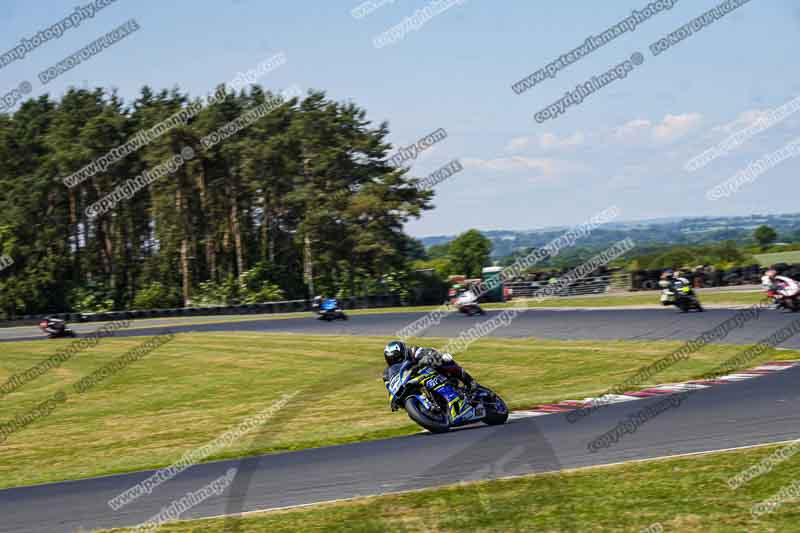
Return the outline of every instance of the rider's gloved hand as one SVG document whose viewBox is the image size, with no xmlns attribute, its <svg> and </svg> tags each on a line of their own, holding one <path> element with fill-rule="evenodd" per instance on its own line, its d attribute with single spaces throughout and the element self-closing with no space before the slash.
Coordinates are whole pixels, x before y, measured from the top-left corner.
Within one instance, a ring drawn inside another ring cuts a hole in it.
<svg viewBox="0 0 800 533">
<path fill-rule="evenodd" d="M 442 355 L 437 350 L 430 348 L 418 348 L 414 358 L 420 366 L 430 366 L 434 368 L 437 368 L 441 366 L 443 362 Z"/>
</svg>

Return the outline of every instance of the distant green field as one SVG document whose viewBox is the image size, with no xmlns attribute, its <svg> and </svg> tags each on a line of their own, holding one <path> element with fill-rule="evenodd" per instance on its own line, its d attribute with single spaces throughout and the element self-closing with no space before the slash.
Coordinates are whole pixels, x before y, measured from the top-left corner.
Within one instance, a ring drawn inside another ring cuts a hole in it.
<svg viewBox="0 0 800 533">
<path fill-rule="evenodd" d="M 785 252 L 760 254 L 754 256 L 761 266 L 770 266 L 779 263 L 784 263 L 793 264 L 800 263 L 800 251 L 789 251 Z"/>
</svg>

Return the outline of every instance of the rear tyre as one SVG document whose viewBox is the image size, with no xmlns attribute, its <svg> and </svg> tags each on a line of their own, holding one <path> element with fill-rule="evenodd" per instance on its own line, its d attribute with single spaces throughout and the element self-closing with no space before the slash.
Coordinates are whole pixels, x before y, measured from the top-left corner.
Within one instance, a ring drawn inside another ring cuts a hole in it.
<svg viewBox="0 0 800 533">
<path fill-rule="evenodd" d="M 405 408 L 410 418 L 419 425 L 433 433 L 445 433 L 449 431 L 450 427 L 445 414 L 442 414 L 437 417 L 435 414 L 430 412 L 421 405 L 416 397 L 410 395 L 405 401 Z"/>
</svg>

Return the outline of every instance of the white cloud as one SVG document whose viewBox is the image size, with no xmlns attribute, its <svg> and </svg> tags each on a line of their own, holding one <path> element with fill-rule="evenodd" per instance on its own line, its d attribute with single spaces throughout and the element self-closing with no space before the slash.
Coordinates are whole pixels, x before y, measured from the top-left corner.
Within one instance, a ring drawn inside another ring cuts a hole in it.
<svg viewBox="0 0 800 533">
<path fill-rule="evenodd" d="M 526 148 L 531 144 L 533 138 L 529 137 L 518 137 L 513 139 L 506 145 L 506 151 L 511 152 L 517 152 Z"/>
<path fill-rule="evenodd" d="M 533 146 L 543 150 L 557 150 L 582 145 L 586 137 L 582 130 L 565 137 L 560 137 L 556 134 L 547 132 L 534 137 L 518 137 L 511 140 L 506 147 L 506 151 L 511 152 L 517 152 Z"/>
<path fill-rule="evenodd" d="M 581 165 L 569 161 L 549 158 L 533 158 L 521 156 L 512 156 L 505 158 L 484 159 L 474 158 L 465 158 L 461 160 L 465 168 L 470 169 L 485 170 L 499 172 L 522 171 L 535 171 L 531 178 L 554 178 L 581 169 Z"/>
<path fill-rule="evenodd" d="M 636 119 L 630 121 L 619 127 L 613 130 L 612 135 L 616 138 L 621 140 L 633 137 L 639 135 L 643 129 L 649 129 L 652 125 L 651 121 L 644 119 Z"/>
<path fill-rule="evenodd" d="M 739 114 L 735 120 L 726 124 L 714 127 L 712 131 L 728 134 L 747 128 L 754 125 L 759 122 L 759 120 L 767 118 L 767 110 L 748 110 Z"/>
<path fill-rule="evenodd" d="M 560 138 L 556 135 L 551 133 L 545 133 L 540 135 L 539 140 L 540 147 L 546 149 L 556 149 L 577 146 L 583 144 L 585 137 L 583 132 L 579 131 L 568 137 Z"/>
<path fill-rule="evenodd" d="M 702 115 L 698 113 L 687 113 L 680 115 L 666 115 L 662 122 L 654 127 L 653 132 L 653 136 L 660 141 L 671 141 L 683 136 L 690 132 L 691 130 L 700 125 L 703 119 Z"/>
<path fill-rule="evenodd" d="M 660 142 L 667 142 L 675 140 L 685 135 L 695 128 L 699 126 L 703 119 L 702 115 L 698 113 L 687 113 L 678 115 L 667 114 L 658 124 L 646 119 L 634 119 L 613 130 L 612 137 L 617 140 L 624 141 L 635 141 L 652 140 Z"/>
</svg>

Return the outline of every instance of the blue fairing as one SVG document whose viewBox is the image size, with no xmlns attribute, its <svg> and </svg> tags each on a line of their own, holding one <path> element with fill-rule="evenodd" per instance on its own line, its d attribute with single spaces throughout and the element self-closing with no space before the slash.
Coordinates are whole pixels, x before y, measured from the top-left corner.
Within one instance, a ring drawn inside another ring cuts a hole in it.
<svg viewBox="0 0 800 533">
<path fill-rule="evenodd" d="M 338 307 L 338 303 L 336 299 L 325 299 L 319 308 L 325 311 L 332 311 L 337 309 Z"/>
<path fill-rule="evenodd" d="M 449 413 L 450 423 L 455 426 L 468 423 L 482 416 L 476 412 L 474 408 L 462 401 L 461 395 L 448 383 L 446 378 L 440 375 L 431 368 L 424 368 L 416 373 L 410 371 L 411 364 L 408 360 L 387 368 L 385 372 L 386 385 L 392 399 L 402 394 L 403 389 L 411 380 L 416 381 L 420 378 L 433 374 L 437 376 L 425 381 L 425 386 L 434 394 L 446 400 L 447 405 L 458 406 L 456 413 Z M 431 407 L 426 396 L 420 393 L 410 394 L 427 408 Z"/>
</svg>

